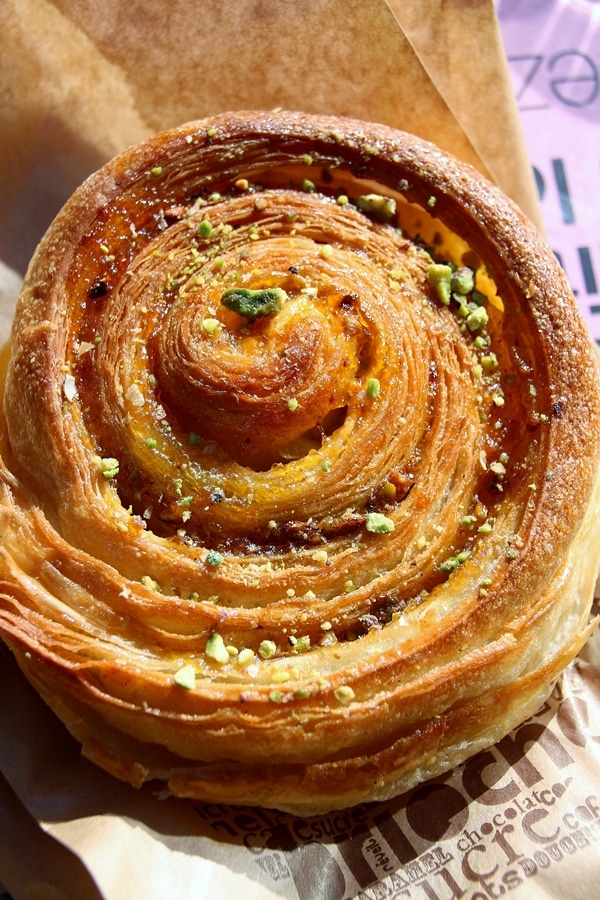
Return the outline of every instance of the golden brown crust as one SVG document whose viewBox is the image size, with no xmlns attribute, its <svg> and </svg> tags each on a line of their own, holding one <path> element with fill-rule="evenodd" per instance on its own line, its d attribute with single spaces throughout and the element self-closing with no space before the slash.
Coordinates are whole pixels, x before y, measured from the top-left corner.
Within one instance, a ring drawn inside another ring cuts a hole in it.
<svg viewBox="0 0 600 900">
<path fill-rule="evenodd" d="M 306 814 L 391 796 L 494 742 L 535 709 L 585 640 L 598 558 L 599 380 L 594 352 L 563 274 L 537 232 L 508 200 L 468 167 L 409 135 L 359 122 L 284 112 L 230 114 L 183 126 L 130 149 L 87 180 L 58 216 L 32 260 L 15 317 L 5 389 L 1 481 L 0 631 L 27 675 L 96 762 L 134 785 L 158 777 L 182 796 L 272 806 Z M 224 292 L 244 289 L 256 304 L 277 296 L 282 308 L 255 319 L 220 303 Z"/>
</svg>

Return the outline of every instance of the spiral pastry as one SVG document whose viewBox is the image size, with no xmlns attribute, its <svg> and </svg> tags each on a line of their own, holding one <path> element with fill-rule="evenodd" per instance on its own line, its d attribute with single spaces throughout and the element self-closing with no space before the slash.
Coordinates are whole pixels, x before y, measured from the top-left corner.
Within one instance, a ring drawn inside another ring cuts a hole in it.
<svg viewBox="0 0 600 900">
<path fill-rule="evenodd" d="M 85 182 L 54 221 L 33 259 L 21 294 L 4 365 L 1 489 L 0 632 L 27 676 L 96 763 L 135 786 L 158 779 L 176 795 L 312 814 L 395 795 L 493 743 L 536 710 L 590 633 L 589 614 L 599 555 L 600 390 L 594 352 L 562 273 L 540 237 L 511 202 L 465 165 L 407 134 L 355 121 L 279 112 L 225 114 L 170 130 L 124 152 Z"/>
</svg>

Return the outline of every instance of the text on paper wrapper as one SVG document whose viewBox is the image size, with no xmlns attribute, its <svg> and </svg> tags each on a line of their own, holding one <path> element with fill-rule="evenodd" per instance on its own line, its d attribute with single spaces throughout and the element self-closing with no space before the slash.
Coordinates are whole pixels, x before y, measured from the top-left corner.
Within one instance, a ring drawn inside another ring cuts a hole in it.
<svg viewBox="0 0 600 900">
<path fill-rule="evenodd" d="M 500 898 L 545 869 L 600 841 L 600 799 L 576 784 L 577 757 L 586 744 L 587 707 L 579 697 L 563 699 L 553 696 L 537 716 L 494 747 L 471 759 L 453 775 L 418 788 L 402 803 L 352 809 L 321 818 L 302 819 L 268 810 L 235 811 L 218 805 L 197 806 L 197 813 L 211 832 L 244 845 L 255 857 L 258 866 L 270 882 L 292 880 L 299 900 L 313 900 L 317 889 L 307 871 L 328 871 L 327 900 L 343 900 L 351 896 L 366 900 L 425 897 L 434 900 Z M 551 764 L 558 778 L 550 785 L 540 772 Z M 557 728 L 552 731 L 543 723 L 555 711 Z"/>
</svg>

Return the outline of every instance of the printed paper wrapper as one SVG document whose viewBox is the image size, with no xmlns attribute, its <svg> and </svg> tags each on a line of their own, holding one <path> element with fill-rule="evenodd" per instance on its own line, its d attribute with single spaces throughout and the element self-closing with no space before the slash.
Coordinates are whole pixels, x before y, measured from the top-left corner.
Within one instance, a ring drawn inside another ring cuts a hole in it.
<svg viewBox="0 0 600 900">
<path fill-rule="evenodd" d="M 259 809 L 210 806 L 156 795 L 150 786 L 139 791 L 117 781 L 81 757 L 78 746 L 21 676 L 8 651 L 0 647 L 0 878 L 15 898 L 104 898 L 108 900 L 241 896 L 251 898 L 433 898 L 590 898 L 600 890 L 600 708 L 600 646 L 595 636 L 558 684 L 543 709 L 504 740 L 451 773 L 390 802 L 362 806 L 311 820 Z M 5 0 L 0 6 L 0 127 L 0 329 L 6 338 L 18 289 L 35 246 L 59 208 L 84 177 L 127 146 L 161 129 L 227 109 L 278 107 L 352 116 L 396 126 L 434 141 L 492 178 L 541 226 L 539 209 L 491 1 L 393 0 L 239 0 L 95 2 L 88 0 Z"/>
</svg>

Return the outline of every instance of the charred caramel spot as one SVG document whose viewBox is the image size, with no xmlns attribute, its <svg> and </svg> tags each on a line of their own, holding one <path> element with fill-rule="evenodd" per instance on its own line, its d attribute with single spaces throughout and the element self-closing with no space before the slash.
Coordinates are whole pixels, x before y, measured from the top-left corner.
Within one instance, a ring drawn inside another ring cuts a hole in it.
<svg viewBox="0 0 600 900">
<path fill-rule="evenodd" d="M 339 302 L 340 309 L 347 311 L 353 311 L 355 310 L 359 300 L 358 294 L 354 293 L 349 293 L 342 296 Z"/>
<path fill-rule="evenodd" d="M 102 297 L 107 293 L 108 289 L 108 283 L 103 280 L 96 280 L 91 286 L 88 292 L 88 297 L 91 299 L 98 299 Z"/>
</svg>

